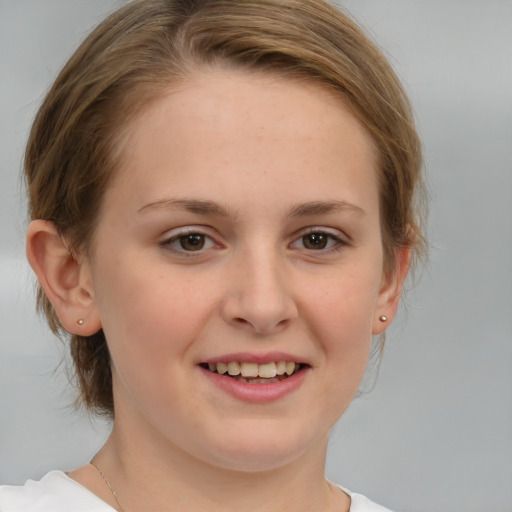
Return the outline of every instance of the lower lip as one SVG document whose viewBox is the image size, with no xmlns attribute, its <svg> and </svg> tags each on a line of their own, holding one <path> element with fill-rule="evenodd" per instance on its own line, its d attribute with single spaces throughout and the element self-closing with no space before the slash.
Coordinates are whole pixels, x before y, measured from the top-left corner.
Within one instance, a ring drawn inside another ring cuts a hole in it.
<svg viewBox="0 0 512 512">
<path fill-rule="evenodd" d="M 216 373 L 201 367 L 199 367 L 206 377 L 214 384 L 226 393 L 239 400 L 252 403 L 260 403 L 276 401 L 290 394 L 299 388 L 303 382 L 309 370 L 306 366 L 293 375 L 278 382 L 268 383 L 252 383 L 242 382 L 227 376 Z"/>
</svg>

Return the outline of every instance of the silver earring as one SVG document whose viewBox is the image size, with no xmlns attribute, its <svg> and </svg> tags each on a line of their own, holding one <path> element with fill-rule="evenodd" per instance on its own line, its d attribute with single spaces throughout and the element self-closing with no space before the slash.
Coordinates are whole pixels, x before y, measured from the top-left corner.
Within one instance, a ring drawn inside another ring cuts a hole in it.
<svg viewBox="0 0 512 512">
<path fill-rule="evenodd" d="M 386 322 L 388 320 L 387 316 L 383 315 L 382 314 L 379 318 L 380 321 L 382 322 Z"/>
<path fill-rule="evenodd" d="M 77 322 L 78 325 L 82 325 L 84 324 L 84 320 L 82 319 L 78 319 Z"/>
</svg>

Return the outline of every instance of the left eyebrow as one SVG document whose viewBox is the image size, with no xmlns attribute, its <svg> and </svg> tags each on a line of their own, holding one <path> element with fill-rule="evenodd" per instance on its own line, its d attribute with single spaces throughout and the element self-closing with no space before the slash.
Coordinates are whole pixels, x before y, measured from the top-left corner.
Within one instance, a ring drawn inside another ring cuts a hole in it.
<svg viewBox="0 0 512 512">
<path fill-rule="evenodd" d="M 317 201 L 305 203 L 296 206 L 290 211 L 290 216 L 295 217 L 301 217 L 332 213 L 340 211 L 348 211 L 356 214 L 360 216 L 366 216 L 366 212 L 358 206 L 348 202 L 340 200 L 335 200 L 331 201 Z"/>
</svg>

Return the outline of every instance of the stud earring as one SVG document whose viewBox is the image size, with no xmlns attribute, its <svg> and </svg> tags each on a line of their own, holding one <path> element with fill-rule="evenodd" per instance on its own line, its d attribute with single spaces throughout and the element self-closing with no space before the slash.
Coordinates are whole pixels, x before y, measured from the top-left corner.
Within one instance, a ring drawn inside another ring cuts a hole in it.
<svg viewBox="0 0 512 512">
<path fill-rule="evenodd" d="M 82 319 L 78 319 L 77 322 L 78 325 L 82 325 L 84 324 L 84 320 Z"/>
<path fill-rule="evenodd" d="M 386 322 L 388 320 L 387 316 L 383 315 L 382 314 L 379 318 L 380 321 L 382 322 Z"/>
</svg>

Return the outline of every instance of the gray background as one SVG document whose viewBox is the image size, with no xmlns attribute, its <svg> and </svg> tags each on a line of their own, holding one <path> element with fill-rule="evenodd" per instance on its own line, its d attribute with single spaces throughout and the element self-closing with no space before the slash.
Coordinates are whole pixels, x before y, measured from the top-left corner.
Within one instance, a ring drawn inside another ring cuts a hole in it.
<svg viewBox="0 0 512 512">
<path fill-rule="evenodd" d="M 355 400 L 334 431 L 329 452 L 328 477 L 396 510 L 433 512 L 512 511 L 512 11 L 511 0 L 345 0 L 341 2 L 390 56 L 414 103 L 425 146 L 426 163 L 432 195 L 430 229 L 433 257 L 419 284 L 406 297 L 407 306 L 391 329 L 376 389 Z M 56 369 L 64 350 L 33 312 L 33 283 L 24 260 L 25 215 L 18 170 L 29 125 L 43 94 L 79 40 L 107 12 L 123 2 L 110 0 L 0 0 L 0 230 L 0 482 L 19 483 L 55 467 L 66 469 L 85 462 L 100 446 L 109 426 L 72 411 L 73 395 L 63 365 Z"/>
</svg>

